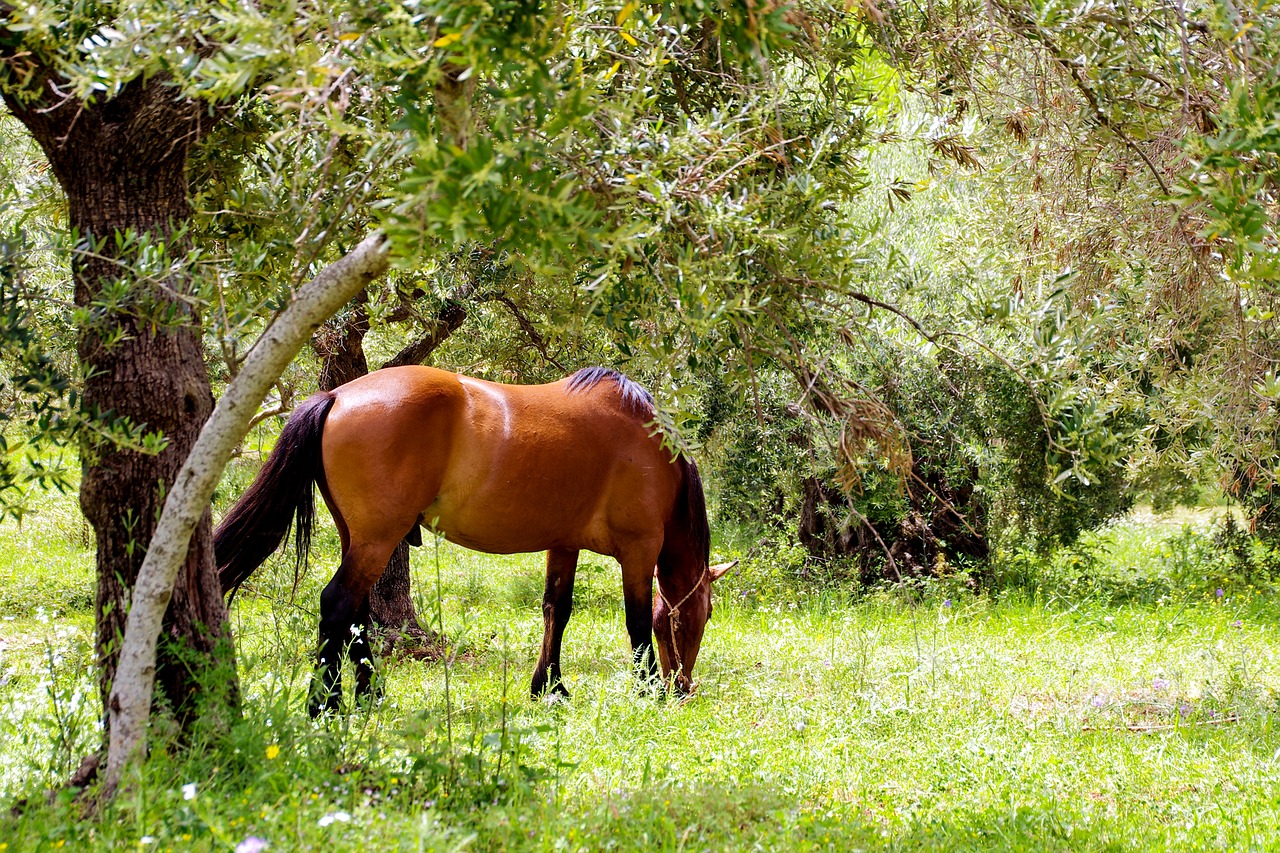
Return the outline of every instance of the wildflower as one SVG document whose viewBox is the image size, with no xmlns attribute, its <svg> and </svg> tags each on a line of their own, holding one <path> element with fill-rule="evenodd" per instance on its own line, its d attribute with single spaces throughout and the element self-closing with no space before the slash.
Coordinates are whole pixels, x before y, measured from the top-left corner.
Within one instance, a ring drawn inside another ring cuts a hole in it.
<svg viewBox="0 0 1280 853">
<path fill-rule="evenodd" d="M 265 755 L 268 760 L 273 760 L 278 757 L 281 748 L 276 744 L 271 744 L 266 749 Z"/>
<path fill-rule="evenodd" d="M 944 599 L 943 606 L 945 608 L 950 608 L 952 605 L 951 598 Z"/>
<path fill-rule="evenodd" d="M 235 848 L 235 853 L 261 853 L 268 845 L 267 840 L 256 836 L 249 836 L 239 843 Z"/>
<path fill-rule="evenodd" d="M 1224 594 L 1223 588 L 1217 588 L 1216 593 L 1216 597 L 1219 599 L 1223 598 Z"/>
<path fill-rule="evenodd" d="M 1239 629 L 1241 629 L 1243 626 L 1242 620 L 1238 619 L 1232 622 L 1232 627 Z"/>
<path fill-rule="evenodd" d="M 1168 689 L 1170 686 L 1170 682 L 1166 679 L 1159 677 L 1153 679 L 1152 686 L 1154 690 L 1160 691 Z"/>
<path fill-rule="evenodd" d="M 1190 705 L 1184 702 L 1185 703 L 1180 704 L 1178 710 L 1180 716 L 1185 717 L 1189 716 L 1192 710 Z"/>
<path fill-rule="evenodd" d="M 148 835 L 143 835 L 139 840 L 139 845 L 143 845 L 142 846 L 154 844 L 156 839 L 152 836 Z"/>
<path fill-rule="evenodd" d="M 186 783 L 181 788 L 184 800 L 191 800 L 195 798 L 197 791 L 197 787 L 196 783 Z"/>
<path fill-rule="evenodd" d="M 318 822 L 319 826 L 326 827 L 335 822 L 349 822 L 351 818 L 350 814 L 342 811 L 329 813 L 320 818 Z"/>
<path fill-rule="evenodd" d="M 1106 700 L 1103 696 L 1099 695 L 1095 695 L 1092 699 L 1092 703 L 1095 707 L 1100 708 L 1104 707 L 1106 704 Z"/>
</svg>

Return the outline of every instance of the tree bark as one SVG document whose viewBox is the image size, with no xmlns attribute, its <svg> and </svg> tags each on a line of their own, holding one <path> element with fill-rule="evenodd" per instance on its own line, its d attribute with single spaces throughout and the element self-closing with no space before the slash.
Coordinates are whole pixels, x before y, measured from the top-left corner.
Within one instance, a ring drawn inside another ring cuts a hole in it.
<svg viewBox="0 0 1280 853">
<path fill-rule="evenodd" d="M 94 530 L 97 551 L 96 644 L 106 735 L 112 722 L 109 691 L 116 672 L 119 645 L 136 576 L 153 534 L 164 498 L 214 404 L 202 350 L 200 320 L 180 261 L 187 248 L 181 231 L 189 220 L 186 167 L 189 149 L 212 121 L 206 108 L 184 99 L 160 76 L 135 80 L 109 101 L 87 103 L 65 98 L 54 88 L 52 72 L 38 68 L 35 101 L 4 91 L 5 102 L 41 146 L 67 199 L 69 226 L 80 241 L 72 262 L 76 304 L 89 318 L 78 331 L 78 355 L 90 371 L 82 399 L 90 409 L 113 414 L 163 434 L 168 444 L 156 455 L 103 440 L 87 441 L 82 449 L 81 508 Z M 200 719 L 220 725 L 238 704 L 234 655 L 212 549 L 210 516 L 206 508 L 195 527 L 164 618 L 165 642 L 157 666 L 158 691 L 184 731 Z M 138 277 L 136 252 L 125 235 L 144 236 L 165 248 L 171 271 L 158 278 Z"/>
<path fill-rule="evenodd" d="M 200 432 L 169 491 L 151 545 L 139 571 L 109 704 L 112 716 L 107 767 L 103 787 L 104 796 L 112 796 L 126 766 L 145 752 L 147 727 L 153 694 L 157 641 L 163 613 L 183 567 L 189 558 L 188 546 L 199 543 L 193 532 L 209 523 L 208 504 L 227 462 L 245 435 L 262 399 L 319 324 L 389 266 L 385 237 L 376 231 L 344 258 L 331 266 L 298 292 L 282 314 L 265 330 Z M 221 600 L 221 586 L 217 587 L 217 600 Z"/>
</svg>

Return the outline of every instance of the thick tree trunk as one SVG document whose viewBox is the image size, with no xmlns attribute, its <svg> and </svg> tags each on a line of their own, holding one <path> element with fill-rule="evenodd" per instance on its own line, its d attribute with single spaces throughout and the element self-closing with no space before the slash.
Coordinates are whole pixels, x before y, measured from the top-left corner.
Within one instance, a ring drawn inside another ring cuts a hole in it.
<svg viewBox="0 0 1280 853">
<path fill-rule="evenodd" d="M 91 105 L 63 98 L 44 81 L 45 98 L 27 104 L 6 93 L 7 104 L 40 143 L 68 200 L 69 225 L 79 237 L 81 250 L 74 255 L 75 302 L 89 317 L 79 330 L 78 353 L 91 372 L 83 393 L 86 405 L 162 433 L 168 443 L 154 455 L 100 441 L 83 447 L 81 506 L 94 530 L 97 549 L 96 643 L 100 688 L 105 710 L 134 581 L 159 517 L 164 497 L 214 404 L 202 351 L 199 320 L 183 273 L 169 273 L 161 279 L 138 278 L 133 266 L 138 257 L 123 234 L 148 235 L 153 244 L 165 243 L 169 260 L 179 262 L 185 250 L 180 232 L 189 219 L 186 173 L 187 152 L 210 119 L 204 108 L 184 100 L 160 77 L 130 82 L 113 100 Z M 156 667 L 161 696 L 184 729 L 210 713 L 216 725 L 235 709 L 237 694 L 234 658 L 212 547 L 210 518 L 207 511 L 194 534 L 163 623 L 166 638 Z"/>
<path fill-rule="evenodd" d="M 410 547 L 407 541 L 401 541 L 394 552 L 382 576 L 369 592 L 370 613 L 372 620 L 385 639 L 384 653 L 389 653 L 401 638 L 409 640 L 404 650 L 412 650 L 421 647 L 423 651 L 435 644 L 439 637 L 421 627 L 411 596 L 410 573 Z"/>
<path fill-rule="evenodd" d="M 322 326 L 311 339 L 312 349 L 321 362 L 318 384 L 320 390 L 330 391 L 369 372 L 368 362 L 363 349 L 363 340 L 370 328 L 368 316 L 365 306 L 368 301 L 367 292 L 363 292 L 352 301 L 349 314 L 341 319 L 331 319 Z"/>
</svg>

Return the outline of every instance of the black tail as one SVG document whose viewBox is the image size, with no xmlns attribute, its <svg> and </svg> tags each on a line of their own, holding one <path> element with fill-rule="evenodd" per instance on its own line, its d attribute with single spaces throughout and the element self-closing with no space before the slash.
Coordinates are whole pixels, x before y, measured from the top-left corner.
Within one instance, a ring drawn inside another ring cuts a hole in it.
<svg viewBox="0 0 1280 853">
<path fill-rule="evenodd" d="M 310 397 L 296 409 L 285 426 L 274 449 L 253 483 L 226 515 L 214 534 L 214 545 L 223 594 L 236 590 L 283 542 L 296 515 L 295 536 L 298 568 L 305 562 L 309 548 L 315 513 L 314 483 L 322 476 L 321 436 L 326 418 L 336 398 L 331 392 L 323 391 Z"/>
<path fill-rule="evenodd" d="M 688 546 L 695 555 L 701 560 L 704 567 L 709 565 L 710 553 L 710 533 L 703 486 L 697 466 L 692 460 L 682 455 L 678 461 L 684 475 L 684 486 L 677 499 L 675 510 L 675 518 L 683 520 L 687 526 Z"/>
</svg>

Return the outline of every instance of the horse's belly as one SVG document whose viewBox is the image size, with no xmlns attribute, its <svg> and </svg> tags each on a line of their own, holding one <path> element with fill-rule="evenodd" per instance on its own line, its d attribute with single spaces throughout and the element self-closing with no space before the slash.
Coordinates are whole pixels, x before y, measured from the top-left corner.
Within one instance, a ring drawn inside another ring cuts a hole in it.
<svg viewBox="0 0 1280 853">
<path fill-rule="evenodd" d="M 502 527 L 496 528 L 490 525 L 462 524 L 451 524 L 445 520 L 440 520 L 437 529 L 445 539 L 455 544 L 480 552 L 496 554 L 510 554 L 536 552 L 555 548 L 575 550 L 590 550 L 611 555 L 613 549 L 608 545 L 606 536 L 592 535 L 590 531 L 569 531 L 563 528 L 555 530 L 545 529 Z"/>
<path fill-rule="evenodd" d="M 550 495 L 537 502 L 510 503 L 495 499 L 487 501 L 471 499 L 458 503 L 443 495 L 423 513 L 424 521 L 449 541 L 470 549 L 493 554 L 509 554 L 541 551 L 553 548 L 583 549 L 610 553 L 606 532 L 592 514 Z"/>
</svg>

